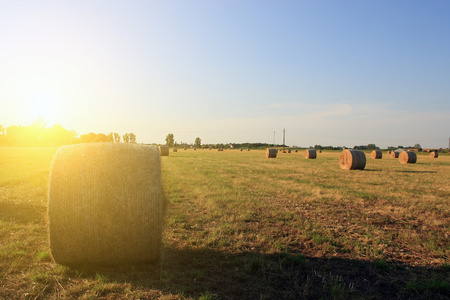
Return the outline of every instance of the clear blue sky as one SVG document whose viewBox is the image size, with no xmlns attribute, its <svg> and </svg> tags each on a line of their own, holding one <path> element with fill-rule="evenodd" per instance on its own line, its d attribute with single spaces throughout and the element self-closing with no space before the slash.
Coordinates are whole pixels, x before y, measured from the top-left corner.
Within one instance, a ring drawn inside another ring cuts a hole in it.
<svg viewBox="0 0 450 300">
<path fill-rule="evenodd" d="M 173 133 L 176 141 L 193 143 L 197 136 L 205 143 L 254 142 L 272 143 L 275 131 L 276 143 L 281 143 L 282 129 L 286 128 L 287 145 L 309 146 L 317 145 L 351 146 L 372 143 L 382 147 L 420 144 L 424 147 L 447 147 L 450 131 L 450 1 L 118 1 L 0 1 L 0 125 L 27 125 L 40 116 L 50 125 L 57 123 L 83 134 L 89 132 L 134 132 L 138 141 L 163 143 L 167 133 Z"/>
</svg>

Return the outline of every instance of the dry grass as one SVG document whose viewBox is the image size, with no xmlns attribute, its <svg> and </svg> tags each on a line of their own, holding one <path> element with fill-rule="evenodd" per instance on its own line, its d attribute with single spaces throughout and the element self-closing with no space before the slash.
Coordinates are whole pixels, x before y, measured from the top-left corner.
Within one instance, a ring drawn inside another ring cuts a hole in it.
<svg viewBox="0 0 450 300">
<path fill-rule="evenodd" d="M 81 269 L 60 267 L 50 261 L 44 216 L 46 207 L 41 195 L 45 195 L 51 156 L 56 150 L 0 148 L 0 165 L 14 179 L 10 181 L 0 174 L 1 209 L 0 217 L 0 298 L 105 298 L 178 299 L 202 297 L 206 299 L 277 298 L 450 298 L 449 267 L 450 199 L 450 156 L 442 154 L 437 160 L 419 152 L 416 164 L 402 165 L 390 158 L 367 161 L 365 170 L 350 172 L 339 168 L 339 152 L 324 152 L 314 160 L 307 160 L 299 153 L 278 155 L 277 159 L 266 159 L 264 151 L 243 152 L 232 150 L 220 153 L 211 151 L 184 151 L 162 158 L 163 181 L 170 200 L 166 230 L 163 235 L 163 260 L 160 266 L 134 266 L 112 269 Z M 35 178 L 33 185 L 28 182 L 29 178 Z M 26 167 L 34 163 L 33 171 Z"/>
</svg>

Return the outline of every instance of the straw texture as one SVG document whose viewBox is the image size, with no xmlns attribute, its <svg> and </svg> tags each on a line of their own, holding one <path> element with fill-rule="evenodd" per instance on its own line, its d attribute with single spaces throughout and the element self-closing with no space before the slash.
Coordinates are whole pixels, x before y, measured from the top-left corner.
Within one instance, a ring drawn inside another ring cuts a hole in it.
<svg viewBox="0 0 450 300">
<path fill-rule="evenodd" d="M 416 163 L 417 159 L 417 156 L 415 152 L 411 151 L 404 151 L 400 153 L 399 158 L 399 162 L 402 164 L 411 164 Z"/>
<path fill-rule="evenodd" d="M 178 149 L 175 147 L 173 148 L 173 152 L 177 152 Z"/>
<path fill-rule="evenodd" d="M 434 158 L 438 158 L 438 152 L 436 151 L 432 151 L 430 154 L 431 157 Z"/>
<path fill-rule="evenodd" d="M 114 265 L 128 263 L 154 262 L 159 260 L 161 249 L 162 232 L 163 194 L 161 180 L 161 170 L 160 155 L 157 147 L 123 143 L 93 143 L 63 146 L 58 149 L 53 161 L 50 178 L 48 208 L 50 247 L 53 258 L 56 263 L 68 265 Z"/>
<path fill-rule="evenodd" d="M 308 159 L 316 159 L 317 155 L 316 150 L 314 149 L 307 149 L 305 152 L 305 158 Z"/>
<path fill-rule="evenodd" d="M 276 158 L 277 154 L 278 150 L 277 152 L 277 149 L 273 149 L 269 148 L 266 151 L 266 157 L 269 158 Z"/>
<path fill-rule="evenodd" d="M 167 146 L 159 146 L 160 155 L 163 156 L 169 156 L 169 147 Z"/>
<path fill-rule="evenodd" d="M 379 150 L 373 150 L 371 153 L 371 158 L 374 159 L 382 159 L 382 152 Z"/>
<path fill-rule="evenodd" d="M 352 170 L 362 170 L 365 168 L 366 162 L 366 157 L 363 151 L 357 150 L 351 150 L 347 149 L 342 152 L 339 159 L 339 162 L 341 169 Z"/>
</svg>

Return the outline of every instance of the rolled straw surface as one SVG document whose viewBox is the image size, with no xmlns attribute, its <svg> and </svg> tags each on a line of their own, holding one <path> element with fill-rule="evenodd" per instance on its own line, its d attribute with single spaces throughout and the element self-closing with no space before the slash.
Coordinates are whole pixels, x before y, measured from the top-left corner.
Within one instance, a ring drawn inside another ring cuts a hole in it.
<svg viewBox="0 0 450 300">
<path fill-rule="evenodd" d="M 161 251 L 163 196 L 161 180 L 161 170 L 160 155 L 157 147 L 123 143 L 93 143 L 63 146 L 58 149 L 53 161 L 50 178 L 48 204 L 49 237 L 51 254 L 56 263 L 68 265 L 114 265 L 126 263 L 158 262 Z"/>
<path fill-rule="evenodd" d="M 362 170 L 365 168 L 366 162 L 366 157 L 363 151 L 357 150 L 353 150 L 345 149 L 340 155 L 339 162 L 341 169 L 352 170 L 359 169 L 357 170 Z"/>
<path fill-rule="evenodd" d="M 305 152 L 305 158 L 310 159 L 316 159 L 317 155 L 316 150 L 314 149 L 307 149 Z"/>
<path fill-rule="evenodd" d="M 382 159 L 382 152 L 378 150 L 373 150 L 371 153 L 371 158 L 376 159 Z"/>
<path fill-rule="evenodd" d="M 431 157 L 434 158 L 438 158 L 438 152 L 436 151 L 432 151 L 430 154 Z"/>
<path fill-rule="evenodd" d="M 275 149 L 267 148 L 266 153 L 266 157 L 269 158 L 276 158 L 277 154 L 278 150 L 277 152 L 277 149 Z"/>
<path fill-rule="evenodd" d="M 411 151 L 404 151 L 399 154 L 399 162 L 402 164 L 410 164 L 416 163 L 417 159 L 417 156 L 415 152 Z"/>
<path fill-rule="evenodd" d="M 160 155 L 163 156 L 169 156 L 169 147 L 167 146 L 159 146 Z"/>
</svg>

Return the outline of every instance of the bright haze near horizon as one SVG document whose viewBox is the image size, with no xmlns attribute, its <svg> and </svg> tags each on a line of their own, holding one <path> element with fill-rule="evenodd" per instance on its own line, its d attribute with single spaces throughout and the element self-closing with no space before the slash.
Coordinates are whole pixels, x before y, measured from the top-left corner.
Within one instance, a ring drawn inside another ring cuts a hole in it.
<svg viewBox="0 0 450 300">
<path fill-rule="evenodd" d="M 173 133 L 177 142 L 194 143 L 195 137 L 200 137 L 203 144 L 257 142 L 282 144 L 282 129 L 286 128 L 286 144 L 306 147 L 318 144 L 349 147 L 373 143 L 380 147 L 420 144 L 424 148 L 448 147 L 450 131 L 450 1 L 438 1 L 4 1 L 0 1 L 0 125 L 29 125 L 40 117 L 50 126 L 57 123 L 80 134 L 117 132 L 121 134 L 133 131 L 139 143 L 164 143 L 168 133 Z"/>
</svg>

